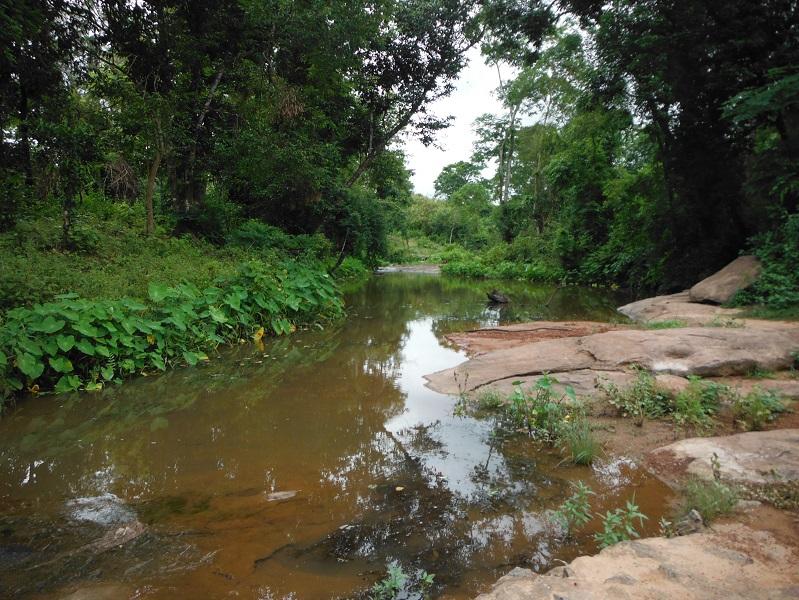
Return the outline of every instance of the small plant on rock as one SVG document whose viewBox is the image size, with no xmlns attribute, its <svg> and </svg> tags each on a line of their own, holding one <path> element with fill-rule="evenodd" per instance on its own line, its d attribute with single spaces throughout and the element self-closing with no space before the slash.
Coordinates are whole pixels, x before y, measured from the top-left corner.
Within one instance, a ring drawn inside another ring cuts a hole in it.
<svg viewBox="0 0 799 600">
<path fill-rule="evenodd" d="M 695 376 L 691 376 L 687 387 L 679 393 L 674 399 L 673 419 L 678 427 L 692 427 L 701 433 L 711 431 L 715 425 L 714 417 L 718 412 L 722 399 L 731 393 L 728 387 L 717 383 L 703 380 Z"/>
<path fill-rule="evenodd" d="M 733 415 L 737 423 L 746 430 L 760 430 L 768 423 L 772 421 L 780 414 L 788 410 L 784 403 L 780 400 L 779 395 L 772 390 L 766 390 L 756 387 L 744 396 L 738 396 L 733 403 Z"/>
<path fill-rule="evenodd" d="M 636 376 L 632 385 L 623 389 L 618 388 L 614 383 L 603 380 L 597 381 L 597 387 L 606 394 L 611 405 L 617 408 L 621 416 L 632 418 L 637 426 L 642 426 L 645 418 L 659 418 L 668 414 L 673 410 L 670 393 L 658 386 L 654 375 L 640 367 L 636 367 Z"/>
</svg>

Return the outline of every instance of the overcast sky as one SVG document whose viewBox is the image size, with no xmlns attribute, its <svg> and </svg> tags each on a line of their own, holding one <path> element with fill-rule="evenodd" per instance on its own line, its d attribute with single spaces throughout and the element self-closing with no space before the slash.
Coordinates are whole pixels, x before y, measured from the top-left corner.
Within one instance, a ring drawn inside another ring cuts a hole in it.
<svg viewBox="0 0 799 600">
<path fill-rule="evenodd" d="M 432 197 L 434 190 L 434 180 L 445 165 L 470 158 L 474 139 L 473 124 L 476 118 L 485 113 L 498 114 L 502 109 L 501 104 L 493 94 L 493 90 L 498 87 L 499 82 L 496 68 L 486 64 L 478 49 L 473 49 L 469 54 L 469 63 L 456 83 L 456 89 L 451 95 L 431 105 L 430 112 L 441 117 L 452 115 L 454 119 L 451 126 L 439 133 L 436 142 L 440 148 L 424 146 L 416 140 L 407 140 L 405 146 L 408 166 L 413 172 L 412 181 L 416 192 Z M 503 71 L 503 79 L 507 76 L 506 67 Z"/>
</svg>

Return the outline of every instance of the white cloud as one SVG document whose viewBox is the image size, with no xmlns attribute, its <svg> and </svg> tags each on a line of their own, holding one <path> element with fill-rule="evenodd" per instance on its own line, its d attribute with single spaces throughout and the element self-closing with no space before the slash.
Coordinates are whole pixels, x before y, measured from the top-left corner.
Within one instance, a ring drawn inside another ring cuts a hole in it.
<svg viewBox="0 0 799 600">
<path fill-rule="evenodd" d="M 432 104 L 429 113 L 442 117 L 452 115 L 454 119 L 450 127 L 438 133 L 436 144 L 439 148 L 432 146 L 426 147 L 415 139 L 406 140 L 405 147 L 408 167 L 413 171 L 412 181 L 416 192 L 430 196 L 434 194 L 434 180 L 446 165 L 462 160 L 468 160 L 471 156 L 474 139 L 473 124 L 476 118 L 485 113 L 499 114 L 502 110 L 502 105 L 492 92 L 498 87 L 499 81 L 496 66 L 486 64 L 478 49 L 472 49 L 468 55 L 469 62 L 456 83 L 456 88 L 451 95 Z M 510 74 L 506 66 L 502 72 L 503 80 Z"/>
</svg>

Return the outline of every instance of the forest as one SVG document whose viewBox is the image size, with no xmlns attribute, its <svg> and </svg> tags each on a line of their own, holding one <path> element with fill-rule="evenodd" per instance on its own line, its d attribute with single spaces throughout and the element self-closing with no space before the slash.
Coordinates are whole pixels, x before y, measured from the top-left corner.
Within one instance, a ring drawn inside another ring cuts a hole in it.
<svg viewBox="0 0 799 600">
<path fill-rule="evenodd" d="M 755 253 L 765 266 L 761 280 L 734 300 L 792 314 L 799 302 L 799 8 L 794 0 L 712 2 L 642 1 L 388 0 L 358 1 L 210 0 L 28 0 L 1 3 L 0 101 L 2 209 L 0 213 L 0 367 L 4 394 L 34 385 L 68 391 L 143 369 L 195 362 L 217 344 L 262 332 L 280 334 L 341 312 L 339 282 L 388 262 L 436 261 L 453 275 L 612 286 L 644 292 L 681 290 L 743 253 Z M 435 181 L 435 199 L 414 194 L 402 142 L 410 137 L 435 145 L 450 121 L 428 109 L 451 92 L 472 48 L 508 74 L 496 89 L 505 110 L 478 118 L 472 158 L 447 166 Z"/>
</svg>

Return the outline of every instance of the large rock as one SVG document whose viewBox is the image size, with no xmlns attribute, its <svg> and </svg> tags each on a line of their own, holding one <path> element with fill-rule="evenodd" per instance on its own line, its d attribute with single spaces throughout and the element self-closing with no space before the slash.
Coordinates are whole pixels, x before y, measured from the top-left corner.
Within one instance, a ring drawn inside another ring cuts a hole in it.
<svg viewBox="0 0 799 600">
<path fill-rule="evenodd" d="M 518 568 L 500 579 L 490 592 L 479 596 L 477 600 L 605 600 L 609 599 L 650 600 L 678 599 L 683 600 L 727 599 L 732 600 L 771 600 L 794 599 L 799 596 L 799 558 L 797 551 L 766 531 L 759 531 L 742 524 L 715 525 L 712 530 L 676 538 L 652 538 L 621 543 L 606 549 L 597 555 L 577 558 L 566 566 L 557 568 L 542 576 Z"/>
<path fill-rule="evenodd" d="M 730 301 L 737 292 L 747 287 L 756 281 L 760 275 L 762 268 L 758 259 L 753 256 L 741 256 L 716 273 L 694 285 L 689 292 L 691 301 L 700 303 L 705 302 L 720 304 Z"/>
<path fill-rule="evenodd" d="M 739 315 L 739 310 L 692 302 L 688 290 L 675 294 L 647 298 L 621 306 L 616 310 L 635 321 L 646 323 L 669 321 L 682 321 L 689 325 L 702 325 L 716 321 L 733 319 Z"/>
<path fill-rule="evenodd" d="M 688 474 L 709 480 L 714 478 L 712 461 L 718 460 L 718 469 L 723 480 L 744 484 L 784 483 L 799 480 L 799 429 L 782 429 L 762 432 L 747 432 L 729 436 L 685 439 L 652 451 L 647 458 L 650 468 L 667 482 L 674 483 Z"/>
<path fill-rule="evenodd" d="M 718 328 L 687 328 L 656 330 L 619 330 L 581 337 L 547 340 L 495 351 L 474 357 L 458 366 L 426 376 L 430 388 L 442 393 L 469 392 L 484 386 L 548 373 L 561 374 L 577 371 L 628 371 L 632 365 L 639 365 L 655 373 L 679 375 L 724 376 L 746 374 L 754 369 L 779 370 L 790 368 L 794 361 L 792 354 L 799 346 L 799 327 L 787 327 L 780 329 Z"/>
</svg>

